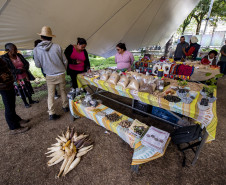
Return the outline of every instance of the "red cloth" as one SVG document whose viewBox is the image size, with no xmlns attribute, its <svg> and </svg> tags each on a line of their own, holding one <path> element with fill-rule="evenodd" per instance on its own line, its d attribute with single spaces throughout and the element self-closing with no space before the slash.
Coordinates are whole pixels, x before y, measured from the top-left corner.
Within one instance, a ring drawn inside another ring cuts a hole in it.
<svg viewBox="0 0 226 185">
<path fill-rule="evenodd" d="M 209 65 L 211 62 L 207 59 L 209 58 L 204 57 L 203 59 L 202 57 L 201 64 L 205 65 Z"/>
<path fill-rule="evenodd" d="M 195 50 L 195 47 L 191 47 L 188 51 L 188 52 L 184 54 L 187 56 L 191 56 Z"/>
<path fill-rule="evenodd" d="M 193 67 L 191 66 L 186 65 L 182 64 L 181 64 L 178 69 L 177 75 L 178 74 L 179 75 L 190 76 L 192 73 Z"/>
</svg>

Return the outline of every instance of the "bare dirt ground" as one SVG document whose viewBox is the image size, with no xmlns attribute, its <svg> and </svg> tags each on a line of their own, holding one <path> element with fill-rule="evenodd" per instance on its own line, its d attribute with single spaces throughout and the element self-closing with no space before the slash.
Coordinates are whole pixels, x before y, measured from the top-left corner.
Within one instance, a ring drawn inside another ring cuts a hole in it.
<svg viewBox="0 0 226 185">
<path fill-rule="evenodd" d="M 8 127 L 4 118 L 4 111 L 0 111 L 0 117 L 1 121 L 0 128 L 0 185 L 17 184 L 36 185 L 45 184 L 54 185 L 61 184 L 93 185 L 112 184 L 122 185 L 133 184 L 214 184 L 226 184 L 226 165 L 225 161 L 226 155 L 226 137 L 225 133 L 226 127 L 225 121 L 226 109 L 226 100 L 225 96 L 226 88 L 226 77 L 218 81 L 218 98 L 217 102 L 218 124 L 216 140 L 209 144 L 205 145 L 195 166 L 191 166 L 190 162 L 194 156 L 192 152 L 187 152 L 188 161 L 187 166 L 183 168 L 181 164 L 182 160 L 182 155 L 177 150 L 176 146 L 170 143 L 164 156 L 141 166 L 138 174 L 131 172 L 131 162 L 133 150 L 122 140 L 115 133 L 105 134 L 105 129 L 99 126 L 92 121 L 85 118 L 78 119 L 73 122 L 70 121 L 70 113 L 64 113 L 61 108 L 61 100 L 56 100 L 57 113 L 63 115 L 58 121 L 48 121 L 46 96 L 41 100 L 39 104 L 35 104 L 31 108 L 27 109 L 22 105 L 17 105 L 17 112 L 22 118 L 26 119 L 31 118 L 30 126 L 32 127 L 30 131 L 24 134 L 13 136 L 9 135 Z M 46 162 L 48 160 L 44 154 L 49 146 L 56 142 L 55 137 L 67 128 L 67 126 L 75 126 L 78 132 L 85 132 L 90 134 L 90 138 L 94 139 L 95 145 L 93 150 L 83 157 L 79 165 L 64 178 L 56 179 L 55 177 L 59 170 L 61 163 L 52 167 L 47 167 Z M 134 114 L 131 110 L 111 102 L 102 98 L 104 104 L 133 118 L 136 118 L 143 122 L 165 130 L 172 131 L 171 127 L 165 124 L 149 118 Z M 109 95 L 129 104 L 131 100 L 117 96 Z"/>
</svg>

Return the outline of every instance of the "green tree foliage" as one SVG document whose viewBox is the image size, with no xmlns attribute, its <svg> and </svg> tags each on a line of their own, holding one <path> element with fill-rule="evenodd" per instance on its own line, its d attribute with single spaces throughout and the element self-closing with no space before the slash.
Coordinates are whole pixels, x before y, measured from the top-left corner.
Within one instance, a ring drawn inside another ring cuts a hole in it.
<svg viewBox="0 0 226 185">
<path fill-rule="evenodd" d="M 210 0 L 200 0 L 199 4 L 198 4 L 194 10 L 193 9 L 194 14 L 193 16 L 197 23 L 196 31 L 196 35 L 198 35 L 200 31 L 202 19 L 203 20 L 207 14 L 209 10 Z"/>
<path fill-rule="evenodd" d="M 184 21 L 179 28 L 183 36 L 185 30 L 190 23 L 193 18 L 196 22 L 197 24 L 196 30 L 196 34 L 198 35 L 200 31 L 202 20 L 204 20 L 206 17 L 208 13 L 211 0 L 200 0 L 199 4 L 195 7 L 195 8 L 188 16 Z M 214 27 L 214 29 L 215 29 L 219 20 L 226 20 L 226 1 L 224 0 L 215 0 L 213 4 L 213 5 L 210 17 L 212 18 L 210 22 Z"/>
<path fill-rule="evenodd" d="M 221 20 L 225 21 L 226 19 L 226 1 L 224 0 L 215 0 L 213 6 L 211 13 L 211 16 L 212 20 L 210 22 L 213 27 L 213 33 L 215 29 L 216 29 L 218 21 Z"/>
<path fill-rule="evenodd" d="M 184 35 L 185 30 L 189 24 L 190 24 L 194 14 L 193 10 L 184 21 L 181 25 L 180 27 L 181 31 L 181 34 Z"/>
</svg>

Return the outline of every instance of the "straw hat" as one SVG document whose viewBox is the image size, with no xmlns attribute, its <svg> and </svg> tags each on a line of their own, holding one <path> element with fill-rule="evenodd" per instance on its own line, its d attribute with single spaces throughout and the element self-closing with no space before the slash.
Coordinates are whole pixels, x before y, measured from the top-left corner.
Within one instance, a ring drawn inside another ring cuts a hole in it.
<svg viewBox="0 0 226 185">
<path fill-rule="evenodd" d="M 198 42 L 198 38 L 196 36 L 192 36 L 190 40 L 191 40 L 191 43 L 197 43 Z"/>
<path fill-rule="evenodd" d="M 52 31 L 50 27 L 46 26 L 43 26 L 41 30 L 41 33 L 36 33 L 39 35 L 49 37 L 57 37 L 54 35 L 52 35 Z"/>
</svg>

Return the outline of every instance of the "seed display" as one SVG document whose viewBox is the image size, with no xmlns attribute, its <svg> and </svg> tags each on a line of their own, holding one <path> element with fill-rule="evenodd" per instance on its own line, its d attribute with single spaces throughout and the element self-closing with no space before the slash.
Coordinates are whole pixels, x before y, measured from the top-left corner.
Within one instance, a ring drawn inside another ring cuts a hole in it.
<svg viewBox="0 0 226 185">
<path fill-rule="evenodd" d="M 115 122 L 121 119 L 121 117 L 116 113 L 111 113 L 113 114 L 109 114 L 105 116 L 109 121 L 114 122 Z"/>
<path fill-rule="evenodd" d="M 131 125 L 133 123 L 127 120 L 124 120 L 120 122 L 119 125 L 125 128 L 129 128 Z"/>
<path fill-rule="evenodd" d="M 168 100 L 166 101 L 177 103 L 181 101 L 181 99 L 179 97 L 170 95 L 166 95 L 165 97 L 164 95 L 164 99 Z"/>
<path fill-rule="evenodd" d="M 142 135 L 144 133 L 145 129 L 145 127 L 143 126 L 134 126 L 134 130 L 137 134 Z"/>
<path fill-rule="evenodd" d="M 186 89 L 179 89 L 179 91 L 178 89 L 179 93 L 188 93 L 190 91 Z"/>
</svg>

